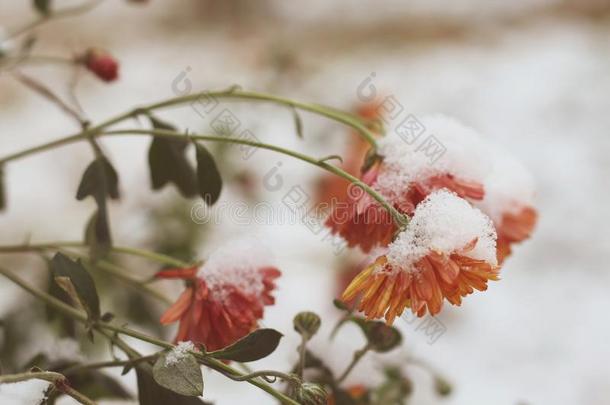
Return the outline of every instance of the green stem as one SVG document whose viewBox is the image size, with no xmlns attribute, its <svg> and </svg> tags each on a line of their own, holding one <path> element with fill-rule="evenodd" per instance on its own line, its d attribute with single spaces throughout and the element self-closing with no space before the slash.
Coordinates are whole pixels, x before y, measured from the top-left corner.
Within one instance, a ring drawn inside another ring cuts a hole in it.
<svg viewBox="0 0 610 405">
<path fill-rule="evenodd" d="M 360 360 L 370 349 L 368 343 L 365 347 L 355 352 L 352 360 L 346 369 L 342 374 L 337 380 L 337 384 L 339 384 L 345 380 L 350 373 Z"/>
<path fill-rule="evenodd" d="M 301 335 L 301 343 L 299 347 L 299 364 L 297 372 L 297 375 L 301 378 L 303 377 L 303 373 L 305 368 L 306 352 L 306 347 L 307 339 L 305 335 Z"/>
<path fill-rule="evenodd" d="M 390 204 L 376 191 L 364 182 L 340 168 L 315 158 L 279 146 L 238 138 L 234 138 L 223 136 L 210 136 L 193 134 L 189 133 L 187 134 L 170 130 L 152 129 L 148 130 L 136 129 L 127 129 L 125 130 L 119 130 L 109 131 L 99 134 L 99 136 L 116 135 L 152 135 L 161 137 L 178 138 L 183 138 L 187 136 L 192 139 L 197 140 L 241 144 L 273 151 L 296 158 L 328 171 L 349 181 L 366 192 L 378 202 L 390 213 L 399 229 L 403 228 L 408 224 L 409 218 L 402 214 Z"/>
<path fill-rule="evenodd" d="M 247 381 L 256 378 L 262 378 L 266 381 L 270 383 L 274 383 L 277 377 L 285 381 L 299 381 L 300 383 L 300 378 L 296 376 L 287 374 L 282 372 L 271 370 L 259 370 L 251 373 L 239 376 L 229 375 L 231 374 L 224 374 L 229 378 L 235 381 Z"/>
<path fill-rule="evenodd" d="M 145 109 L 150 110 L 163 108 L 182 104 L 195 102 L 203 98 L 249 100 L 254 101 L 269 102 L 313 113 L 333 120 L 351 127 L 356 130 L 361 137 L 374 147 L 376 147 L 375 134 L 364 125 L 359 117 L 333 108 L 317 104 L 301 102 L 278 96 L 256 92 L 230 89 L 225 91 L 206 91 L 179 97 L 171 99 L 150 105 Z"/>
<path fill-rule="evenodd" d="M 28 372 L 24 373 L 0 376 L 0 384 L 4 384 L 21 382 L 33 379 L 37 379 L 47 381 L 53 384 L 56 389 L 65 394 L 68 395 L 80 403 L 86 405 L 96 405 L 96 403 L 84 395 L 69 386 L 68 382 L 65 376 L 57 372 L 45 371 L 41 371 L 37 372 Z"/>
<path fill-rule="evenodd" d="M 40 252 L 50 250 L 55 250 L 60 251 L 70 256 L 75 256 L 83 260 L 87 265 L 94 266 L 102 271 L 151 296 L 166 304 L 171 305 L 173 301 L 160 292 L 148 285 L 145 280 L 139 280 L 129 275 L 129 271 L 108 261 L 100 260 L 94 263 L 90 261 L 87 255 L 82 254 L 67 250 L 62 247 L 87 248 L 87 245 L 79 242 L 53 242 L 55 243 L 24 245 L 0 246 L 0 254 L 7 253 L 34 252 Z M 122 251 L 122 249 L 128 249 L 133 254 L 137 254 L 134 252 L 139 252 L 139 256 L 148 258 L 152 252 L 141 251 L 137 249 L 125 248 L 114 248 L 115 251 Z M 163 255 L 158 255 L 157 259 L 163 263 L 173 259 L 168 257 L 164 258 Z"/>
<path fill-rule="evenodd" d="M 160 292 L 148 285 L 145 281 L 141 281 L 128 275 L 129 271 L 110 262 L 100 260 L 94 263 L 89 259 L 87 255 L 74 253 L 74 252 L 61 249 L 58 250 L 70 256 L 75 256 L 81 259 L 86 265 L 95 267 L 120 280 L 140 291 L 147 294 L 168 305 L 172 305 L 173 301 Z"/>
<path fill-rule="evenodd" d="M 6 269 L 0 267 L 0 273 L 12 281 L 37 298 L 45 302 L 50 306 L 82 323 L 87 324 L 88 322 L 87 316 L 82 312 L 47 294 L 31 286 L 19 277 Z M 122 326 L 117 326 L 109 323 L 95 322 L 91 326 L 105 335 L 109 338 L 112 336 L 106 332 L 113 332 L 117 334 L 122 334 L 167 349 L 173 349 L 174 345 L 168 342 Z M 209 357 L 199 352 L 191 352 L 191 354 L 204 364 L 211 368 L 224 374 L 229 373 L 235 376 L 242 376 L 243 374 L 219 360 Z M 272 387 L 261 381 L 256 379 L 252 379 L 246 381 L 265 391 L 287 405 L 299 405 L 296 401 L 277 391 Z M 120 344 L 122 349 L 126 351 L 131 358 L 141 357 L 138 353 L 134 351 L 117 337 L 112 337 L 112 340 Z"/>
<path fill-rule="evenodd" d="M 4 246 L 0 246 L 0 253 L 14 253 L 25 252 L 35 250 L 50 250 L 64 248 L 88 248 L 88 245 L 82 242 L 72 241 L 54 241 L 45 243 Z M 110 251 L 117 253 L 121 253 L 145 258 L 162 264 L 179 267 L 186 267 L 192 265 L 191 263 L 184 262 L 169 256 L 141 249 L 122 246 L 113 246 Z"/>
<path fill-rule="evenodd" d="M 62 374 L 67 376 L 85 370 L 104 368 L 113 367 L 123 367 L 128 365 L 132 366 L 142 362 L 157 359 L 158 353 L 153 355 L 145 356 L 138 357 L 134 359 L 124 360 L 119 360 L 96 362 L 97 363 L 79 364 L 75 365 L 62 370 Z"/>
<path fill-rule="evenodd" d="M 116 116 L 95 126 L 89 128 L 79 133 L 17 152 L 0 159 L 0 166 L 10 161 L 16 160 L 33 154 L 85 139 L 92 133 L 98 132 L 106 128 L 149 111 L 180 105 L 196 101 L 203 97 L 234 99 L 239 99 L 270 102 L 295 108 L 315 113 L 349 126 L 353 128 L 374 147 L 376 147 L 375 136 L 362 122 L 359 117 L 325 106 L 300 102 L 277 96 L 266 94 L 233 90 L 225 91 L 207 91 L 170 99 L 131 110 Z"/>
</svg>

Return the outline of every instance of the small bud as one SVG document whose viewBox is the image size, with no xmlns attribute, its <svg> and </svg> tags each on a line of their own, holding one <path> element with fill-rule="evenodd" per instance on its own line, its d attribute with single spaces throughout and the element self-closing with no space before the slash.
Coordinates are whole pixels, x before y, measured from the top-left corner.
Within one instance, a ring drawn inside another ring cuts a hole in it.
<svg viewBox="0 0 610 405">
<path fill-rule="evenodd" d="M 445 397 L 450 395 L 452 391 L 452 387 L 448 381 L 443 378 L 439 376 L 436 376 L 434 381 L 435 389 L 438 395 Z"/>
<path fill-rule="evenodd" d="M 305 405 L 326 405 L 327 403 L 328 394 L 321 385 L 312 383 L 305 382 L 298 387 L 296 394 L 296 399 L 300 404 Z"/>
<path fill-rule="evenodd" d="M 119 65 L 115 58 L 107 52 L 103 50 L 95 48 L 91 48 L 86 51 L 84 55 L 80 60 L 87 68 L 90 71 L 96 75 L 97 77 L 106 82 L 112 82 L 118 78 L 118 73 Z"/>
<path fill-rule="evenodd" d="M 368 339 L 371 349 L 377 352 L 387 352 L 399 345 L 402 339 L 400 332 L 395 328 L 378 321 L 368 321 L 365 327 L 367 339 Z"/>
<path fill-rule="evenodd" d="M 312 312 L 301 312 L 295 316 L 293 322 L 295 331 L 296 331 L 304 337 L 304 339 L 309 340 L 316 334 L 320 327 L 321 323 L 320 317 L 316 314 Z"/>
</svg>

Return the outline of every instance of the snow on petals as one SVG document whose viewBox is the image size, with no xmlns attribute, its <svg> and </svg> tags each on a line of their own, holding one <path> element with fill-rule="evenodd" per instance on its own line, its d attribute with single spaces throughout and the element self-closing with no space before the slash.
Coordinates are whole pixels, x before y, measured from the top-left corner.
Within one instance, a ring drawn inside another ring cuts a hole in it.
<svg viewBox="0 0 610 405">
<path fill-rule="evenodd" d="M 429 312 L 433 315 L 441 311 L 444 298 L 454 305 L 461 305 L 461 298 L 476 290 L 486 290 L 488 280 L 498 280 L 498 268 L 496 260 L 496 233 L 490 219 L 456 194 L 446 190 L 435 191 L 419 204 L 407 229 L 399 235 L 394 242 L 353 280 L 341 296 L 344 301 L 350 301 L 360 295 L 359 309 L 370 319 L 384 317 L 389 325 L 408 307 L 420 317 Z"/>
<path fill-rule="evenodd" d="M 484 199 L 474 204 L 489 216 L 495 224 L 498 235 L 497 248 L 497 256 L 500 263 L 511 253 L 511 245 L 529 238 L 536 225 L 538 214 L 534 206 L 535 185 L 532 177 L 528 170 L 520 162 L 503 150 L 491 146 L 489 155 L 493 157 L 494 166 L 485 180 L 486 195 Z"/>
<path fill-rule="evenodd" d="M 280 275 L 280 271 L 272 265 L 270 255 L 257 242 L 250 240 L 238 240 L 219 248 L 209 258 L 202 268 L 170 269 L 163 270 L 156 275 L 160 278 L 173 279 L 182 279 L 187 281 L 187 287 L 178 299 L 161 317 L 161 324 L 180 323 L 175 341 L 189 341 L 204 344 L 207 350 L 217 350 L 227 346 L 248 334 L 258 326 L 258 321 L 263 317 L 264 307 L 275 303 L 272 293 L 276 286 L 275 281 Z"/>
<path fill-rule="evenodd" d="M 434 191 L 445 188 L 470 201 L 481 200 L 485 194 L 483 181 L 491 166 L 486 149 L 486 142 L 476 131 L 461 124 L 456 120 L 438 115 L 421 118 L 421 122 L 427 131 L 419 137 L 433 136 L 445 151 L 435 158 L 420 149 L 421 143 L 408 142 L 395 132 L 379 140 L 378 154 L 384 159 L 362 175 L 362 181 L 377 191 L 399 211 L 411 216 L 418 204 Z M 375 200 L 364 194 L 348 193 L 347 199 L 336 205 L 327 221 L 327 226 L 347 240 L 350 246 L 359 246 L 365 253 L 377 246 L 387 246 L 391 240 L 396 228 L 387 212 Z"/>
</svg>

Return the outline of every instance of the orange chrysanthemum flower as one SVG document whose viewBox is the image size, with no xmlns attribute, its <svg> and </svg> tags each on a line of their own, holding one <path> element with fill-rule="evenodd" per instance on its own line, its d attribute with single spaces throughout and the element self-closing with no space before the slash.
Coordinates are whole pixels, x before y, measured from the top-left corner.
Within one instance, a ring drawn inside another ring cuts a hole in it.
<svg viewBox="0 0 610 405">
<path fill-rule="evenodd" d="M 485 180 L 486 197 L 475 205 L 488 215 L 495 224 L 498 236 L 497 245 L 497 259 L 500 264 L 511 254 L 512 244 L 522 242 L 530 237 L 536 225 L 538 214 L 533 205 L 535 191 L 534 182 L 531 175 L 523 165 L 504 151 L 500 151 L 492 148 L 491 152 L 494 163 L 492 170 Z"/>
<path fill-rule="evenodd" d="M 521 208 L 517 213 L 512 213 L 508 212 L 503 215 L 501 220 L 496 227 L 498 233 L 497 248 L 497 259 L 499 263 L 503 263 L 506 258 L 512 253 L 512 244 L 521 242 L 529 238 L 536 224 L 538 215 L 536 210 L 529 206 Z"/>
<path fill-rule="evenodd" d="M 319 179 L 316 189 L 316 200 L 317 204 L 325 204 L 330 205 L 337 201 L 344 201 L 347 197 L 347 193 L 350 182 L 339 176 L 327 174 Z M 343 155 L 343 162 L 338 166 L 347 172 L 355 176 L 360 176 L 363 159 L 372 146 L 357 133 L 353 130 L 353 135 Z M 380 113 L 381 100 L 376 100 L 369 103 L 365 103 L 359 106 L 356 110 L 356 114 L 361 117 L 372 122 L 381 118 Z"/>
<path fill-rule="evenodd" d="M 170 279 L 182 279 L 186 281 L 187 287 L 177 300 L 162 316 L 160 322 L 165 325 L 180 321 L 179 327 L 175 342 L 188 341 L 204 344 L 207 350 L 214 351 L 229 345 L 256 329 L 258 322 L 263 316 L 264 306 L 274 304 L 274 297 L 271 295 L 276 286 L 274 280 L 280 276 L 280 272 L 277 268 L 267 265 L 261 265 L 261 261 L 254 260 L 250 253 L 242 260 L 234 256 L 235 252 L 222 249 L 213 254 L 202 268 L 168 269 L 158 273 L 156 277 Z"/>
<path fill-rule="evenodd" d="M 363 312 L 369 319 L 385 317 L 387 323 L 392 324 L 397 316 L 401 315 L 406 307 L 419 317 L 428 313 L 434 315 L 440 312 L 445 298 L 453 305 L 461 305 L 461 298 L 477 290 L 482 291 L 487 289 L 487 280 L 498 280 L 498 268 L 496 260 L 496 234 L 490 219 L 457 195 L 446 190 L 441 190 L 433 193 L 418 206 L 406 231 L 402 232 L 393 243 L 353 280 L 341 296 L 344 301 L 350 301 L 359 296 L 358 310 Z"/>
<path fill-rule="evenodd" d="M 474 131 L 448 118 L 436 116 L 422 119 L 422 123 L 427 130 L 434 131 L 435 141 L 440 143 L 438 147 L 443 153 L 437 156 L 428 153 L 394 134 L 379 141 L 379 154 L 383 160 L 375 165 L 362 175 L 361 180 L 377 191 L 399 211 L 408 215 L 412 215 L 417 205 L 435 190 L 446 189 L 472 201 L 481 200 L 484 196 L 483 178 L 488 168 L 483 142 Z M 374 246 L 388 246 L 397 230 L 389 213 L 373 199 L 359 188 L 349 187 L 345 200 L 335 205 L 326 223 L 334 233 L 341 235 L 347 241 L 349 246 L 358 246 L 365 252 L 369 252 Z M 423 133 L 419 137 L 423 139 L 427 134 Z"/>
</svg>

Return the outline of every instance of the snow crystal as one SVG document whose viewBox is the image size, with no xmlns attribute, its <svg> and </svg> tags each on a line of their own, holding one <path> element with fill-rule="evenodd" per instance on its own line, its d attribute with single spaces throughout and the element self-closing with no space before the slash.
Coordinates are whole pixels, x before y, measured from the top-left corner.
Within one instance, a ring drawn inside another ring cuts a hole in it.
<svg viewBox="0 0 610 405">
<path fill-rule="evenodd" d="M 443 189 L 430 194 L 416 209 L 413 217 L 406 230 L 400 234 L 396 240 L 389 245 L 387 254 L 388 262 L 392 267 L 411 272 L 414 268 L 413 264 L 431 251 L 435 251 L 449 254 L 460 250 L 466 246 L 474 239 L 478 239 L 475 248 L 463 255 L 473 258 L 483 260 L 494 265 L 496 264 L 496 232 L 491 220 L 479 210 L 452 192 Z"/>
<path fill-rule="evenodd" d="M 272 265 L 273 260 L 270 250 L 257 239 L 253 238 L 242 238 L 231 242 L 220 247 L 213 252 L 200 270 L 199 276 L 204 279 L 214 299 L 223 300 L 226 296 L 226 286 L 234 286 L 247 294 L 260 295 L 264 289 L 262 277 L 259 270 Z"/>
<path fill-rule="evenodd" d="M 420 121 L 425 128 L 425 132 L 420 135 L 415 142 L 409 143 L 394 132 L 379 141 L 379 154 L 384 157 L 383 165 L 374 187 L 392 201 L 396 202 L 413 181 L 421 181 L 434 175 L 447 173 L 463 179 L 482 182 L 491 167 L 491 163 L 488 157 L 486 142 L 475 130 L 464 125 L 452 118 L 440 115 L 424 116 Z M 425 150 L 420 149 L 426 138 L 430 136 L 434 137 L 445 150 L 436 160 L 427 155 Z"/>
<path fill-rule="evenodd" d="M 0 385 L 0 404 L 7 405 L 34 405 L 44 403 L 49 398 L 45 395 L 46 391 L 50 385 L 50 383 L 42 380 L 33 379 L 30 380 L 14 383 Z"/>
<path fill-rule="evenodd" d="M 170 366 L 175 364 L 179 362 L 185 358 L 190 351 L 195 351 L 195 345 L 190 341 L 182 341 L 177 344 L 165 357 L 165 366 Z"/>
<path fill-rule="evenodd" d="M 491 171 L 484 181 L 485 192 L 485 196 L 483 200 L 474 204 L 491 217 L 495 223 L 500 223 L 503 213 L 516 213 L 525 206 L 533 206 L 535 190 L 535 186 L 533 178 L 529 172 L 521 162 L 516 159 L 505 151 L 494 147 L 489 149 L 494 163 Z"/>
</svg>

